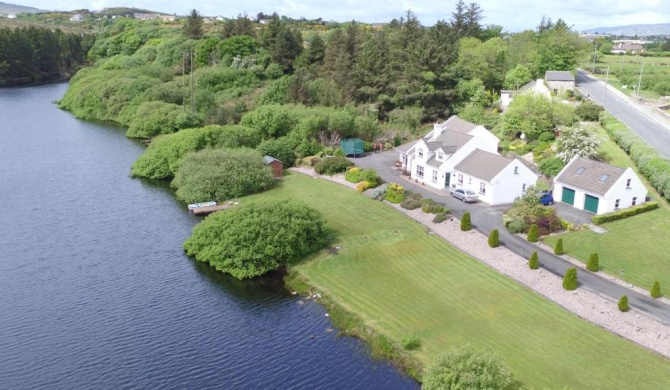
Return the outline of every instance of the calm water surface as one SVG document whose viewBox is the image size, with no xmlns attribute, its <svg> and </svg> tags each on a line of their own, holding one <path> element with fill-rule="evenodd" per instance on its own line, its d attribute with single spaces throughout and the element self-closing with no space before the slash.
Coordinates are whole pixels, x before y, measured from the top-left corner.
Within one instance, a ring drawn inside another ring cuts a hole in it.
<svg viewBox="0 0 670 390">
<path fill-rule="evenodd" d="M 370 361 L 361 342 L 326 332 L 330 325 L 323 308 L 314 303 L 298 304 L 299 299 L 287 294 L 276 279 L 242 283 L 220 275 L 184 256 L 180 246 L 198 220 L 173 198 L 168 189 L 129 178 L 129 167 L 144 147 L 125 138 L 121 129 L 77 120 L 51 103 L 64 95 L 66 84 L 30 88 L 0 89 L 0 297 L 0 389 L 222 388 L 227 389 L 417 389 L 418 385 L 386 364 Z"/>
</svg>

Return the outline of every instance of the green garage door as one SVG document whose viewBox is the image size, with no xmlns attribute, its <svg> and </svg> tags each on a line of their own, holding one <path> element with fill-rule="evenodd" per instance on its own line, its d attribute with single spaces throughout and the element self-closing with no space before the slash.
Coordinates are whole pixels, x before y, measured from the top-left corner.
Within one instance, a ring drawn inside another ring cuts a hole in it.
<svg viewBox="0 0 670 390">
<path fill-rule="evenodd" d="M 563 187 L 562 198 L 562 202 L 567 204 L 574 205 L 575 191 L 575 190 L 569 188 Z"/>
<path fill-rule="evenodd" d="M 584 210 L 589 211 L 595 213 L 597 213 L 599 202 L 599 198 L 593 196 L 587 195 L 585 195 Z"/>
</svg>

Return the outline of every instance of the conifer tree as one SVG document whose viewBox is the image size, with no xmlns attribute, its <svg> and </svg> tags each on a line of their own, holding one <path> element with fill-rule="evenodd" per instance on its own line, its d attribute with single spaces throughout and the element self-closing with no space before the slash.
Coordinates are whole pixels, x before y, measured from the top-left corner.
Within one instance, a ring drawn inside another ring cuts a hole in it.
<svg viewBox="0 0 670 390">
<path fill-rule="evenodd" d="M 554 250 L 554 254 L 559 255 L 563 255 L 565 252 L 563 248 L 563 241 L 561 237 L 556 243 Z"/>
<path fill-rule="evenodd" d="M 471 213 L 467 212 L 463 214 L 461 221 L 461 227 L 460 225 L 461 231 L 467 231 L 471 230 L 471 219 L 470 214 Z"/>
<path fill-rule="evenodd" d="M 630 310 L 630 308 L 628 302 L 628 297 L 625 295 L 623 295 L 620 299 L 618 303 L 618 307 L 621 312 L 626 312 Z"/>
<path fill-rule="evenodd" d="M 537 269 L 539 268 L 539 264 L 537 251 L 534 251 L 531 256 L 529 260 L 528 265 L 530 269 Z"/>
<path fill-rule="evenodd" d="M 596 253 L 592 253 L 589 257 L 589 258 L 586 269 L 592 272 L 597 272 L 599 269 L 599 263 L 598 254 Z"/>
<path fill-rule="evenodd" d="M 660 282 L 658 281 L 654 281 L 650 293 L 651 297 L 655 299 L 661 297 L 662 295 L 660 287 Z"/>
<path fill-rule="evenodd" d="M 537 224 L 532 224 L 529 229 L 528 233 L 527 238 L 529 242 L 538 242 L 539 229 Z"/>
<path fill-rule="evenodd" d="M 498 229 L 494 229 L 490 234 L 488 238 L 488 243 L 490 247 L 495 248 L 499 246 L 499 233 Z"/>
<path fill-rule="evenodd" d="M 197 10 L 193 9 L 190 14 L 186 18 L 185 23 L 183 27 L 183 32 L 185 36 L 191 39 L 198 39 L 202 38 L 203 34 L 203 28 L 202 30 L 203 22 L 203 18 Z"/>
<path fill-rule="evenodd" d="M 563 284 L 562 284 L 564 289 L 570 291 L 570 290 L 574 290 L 578 287 L 577 282 L 577 272 L 576 268 L 569 268 L 566 272 L 563 279 Z"/>
</svg>

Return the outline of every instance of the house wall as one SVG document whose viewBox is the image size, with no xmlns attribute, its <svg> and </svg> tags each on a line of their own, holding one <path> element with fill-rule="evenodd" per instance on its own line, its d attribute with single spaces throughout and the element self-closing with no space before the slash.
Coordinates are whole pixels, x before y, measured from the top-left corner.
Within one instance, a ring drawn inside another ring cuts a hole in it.
<svg viewBox="0 0 670 390">
<path fill-rule="evenodd" d="M 575 86 L 575 83 L 570 81 L 547 81 L 546 83 L 550 91 L 554 91 L 555 90 L 559 91 L 574 90 Z"/>
<path fill-rule="evenodd" d="M 506 167 L 492 180 L 493 194 L 491 204 L 499 204 L 512 203 L 516 198 L 521 196 L 524 190 L 530 186 L 534 186 L 538 180 L 538 176 L 523 163 L 515 159 Z M 517 168 L 517 174 L 514 173 L 515 167 Z"/>
<path fill-rule="evenodd" d="M 620 203 L 618 209 L 624 209 L 632 206 L 632 201 L 633 197 L 636 197 L 636 205 L 644 204 L 647 194 L 647 189 L 631 168 L 628 168 L 612 187 L 605 195 L 606 202 L 599 203 L 598 214 L 600 214 L 615 211 L 616 199 L 620 199 Z M 626 187 L 627 179 L 631 179 L 630 187 Z"/>
<path fill-rule="evenodd" d="M 509 106 L 513 98 L 512 95 L 512 91 L 502 90 L 500 92 L 501 103 L 501 107 L 505 108 Z"/>
</svg>

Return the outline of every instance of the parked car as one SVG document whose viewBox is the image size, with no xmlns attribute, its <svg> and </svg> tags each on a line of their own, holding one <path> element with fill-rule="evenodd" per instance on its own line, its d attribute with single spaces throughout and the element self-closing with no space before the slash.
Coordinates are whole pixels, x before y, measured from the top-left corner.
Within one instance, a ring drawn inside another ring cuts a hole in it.
<svg viewBox="0 0 670 390">
<path fill-rule="evenodd" d="M 464 202 L 473 202 L 477 201 L 478 197 L 478 195 L 474 192 L 472 190 L 460 188 L 455 188 L 457 189 L 452 189 L 451 194 L 452 197 L 460 200 Z"/>
<path fill-rule="evenodd" d="M 551 193 L 544 191 L 539 193 L 540 197 L 540 203 L 545 206 L 554 204 L 554 199 Z"/>
</svg>

